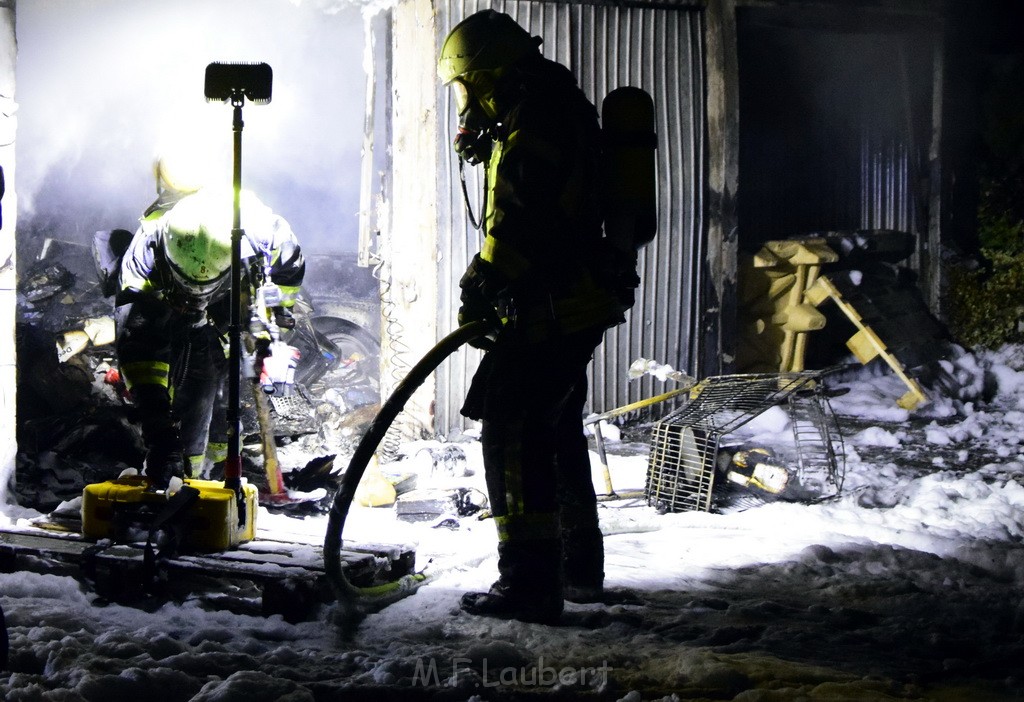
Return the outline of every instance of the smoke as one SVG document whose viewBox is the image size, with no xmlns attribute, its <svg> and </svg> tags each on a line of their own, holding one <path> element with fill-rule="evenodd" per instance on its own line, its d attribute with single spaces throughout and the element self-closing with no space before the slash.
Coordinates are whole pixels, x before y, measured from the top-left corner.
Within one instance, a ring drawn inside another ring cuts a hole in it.
<svg viewBox="0 0 1024 702">
<path fill-rule="evenodd" d="M 157 154 L 196 146 L 210 156 L 216 178 L 231 183 L 232 110 L 229 105 L 205 102 L 203 91 L 205 68 L 211 62 L 266 61 L 275 72 L 271 104 L 243 107 L 242 182 L 288 220 L 309 251 L 353 251 L 357 243 L 360 155 L 364 116 L 363 25 L 359 6 L 328 0 L 176 0 L 162 4 L 148 0 L 35 0 L 17 5 L 17 142 L 20 246 L 26 245 L 22 231 L 35 240 L 46 235 L 85 243 L 97 229 L 134 228 L 140 213 L 155 197 L 153 166 Z"/>
</svg>

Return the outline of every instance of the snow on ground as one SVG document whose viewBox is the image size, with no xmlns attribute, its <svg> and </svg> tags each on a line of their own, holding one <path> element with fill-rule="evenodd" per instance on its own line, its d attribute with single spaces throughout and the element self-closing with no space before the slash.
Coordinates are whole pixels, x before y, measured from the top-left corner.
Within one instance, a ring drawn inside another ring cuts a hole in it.
<svg viewBox="0 0 1024 702">
<path fill-rule="evenodd" d="M 621 598 L 601 604 L 569 604 L 559 627 L 478 618 L 458 611 L 460 594 L 486 588 L 495 577 L 494 524 L 469 517 L 453 528 L 398 522 L 392 509 L 352 509 L 345 538 L 416 544 L 418 565 L 433 577 L 417 593 L 366 617 L 354 633 L 343 637 L 326 609 L 315 621 L 290 624 L 282 620 L 205 610 L 198 598 L 146 611 L 102 602 L 69 574 L 0 573 L 0 597 L 11 639 L 10 672 L 0 672 L 0 695 L 5 700 L 261 700 L 587 698 L 632 701 L 666 699 L 807 700 L 1024 700 L 1024 449 L 1020 429 L 1024 411 L 1024 347 L 1009 347 L 997 352 L 962 355 L 945 368 L 957 390 L 910 414 L 894 405 L 904 389 L 896 377 L 874 368 L 849 373 L 840 384 L 851 391 L 832 402 L 843 417 L 848 472 L 842 496 L 812 504 L 776 502 L 739 512 L 660 514 L 638 497 L 602 502 L 601 517 L 606 539 L 608 587 Z M 623 495 L 643 487 L 647 458 L 639 447 L 609 441 L 613 485 Z M 325 518 L 296 519 L 260 511 L 260 529 L 321 543 Z M 749 437 L 779 437 L 781 417 L 770 411 L 744 428 Z M 8 505 L 0 525 L 22 527 L 33 514 Z M 463 444 L 476 482 L 482 473 L 478 443 Z"/>
</svg>

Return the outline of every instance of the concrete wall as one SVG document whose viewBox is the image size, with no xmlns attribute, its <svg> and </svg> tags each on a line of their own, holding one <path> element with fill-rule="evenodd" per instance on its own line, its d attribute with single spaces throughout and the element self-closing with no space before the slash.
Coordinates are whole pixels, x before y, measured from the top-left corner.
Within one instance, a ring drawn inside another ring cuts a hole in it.
<svg viewBox="0 0 1024 702">
<path fill-rule="evenodd" d="M 16 384 L 16 362 L 14 328 L 16 301 L 15 247 L 16 203 L 14 188 L 15 163 L 14 150 L 16 123 L 14 95 L 16 52 L 15 25 L 15 0 L 0 0 L 0 163 L 3 167 L 6 185 L 6 193 L 3 198 L 3 226 L 0 232 L 0 504 L 7 501 L 8 481 L 13 479 L 16 453 L 15 392 Z"/>
<path fill-rule="evenodd" d="M 393 9 L 392 54 L 396 59 L 391 67 L 392 86 L 390 120 L 392 131 L 392 202 L 381 222 L 378 249 L 384 263 L 381 270 L 384 314 L 382 325 L 381 396 L 387 396 L 415 363 L 437 343 L 438 289 L 438 245 L 437 186 L 438 117 L 435 105 L 438 88 L 436 70 L 435 13 L 431 0 L 403 0 Z M 434 434 L 435 377 L 431 375 L 409 402 L 396 424 L 403 438 L 420 438 L 421 433 Z"/>
</svg>

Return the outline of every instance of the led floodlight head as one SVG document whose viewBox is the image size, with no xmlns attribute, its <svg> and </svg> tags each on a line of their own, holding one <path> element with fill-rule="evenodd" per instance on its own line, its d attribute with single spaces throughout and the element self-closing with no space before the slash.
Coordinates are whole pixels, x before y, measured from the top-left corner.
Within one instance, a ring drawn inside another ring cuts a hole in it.
<svg viewBox="0 0 1024 702">
<path fill-rule="evenodd" d="M 273 77 L 271 67 L 265 63 L 215 63 L 207 65 L 205 76 L 205 97 L 210 102 L 244 98 L 256 104 L 270 103 Z"/>
</svg>

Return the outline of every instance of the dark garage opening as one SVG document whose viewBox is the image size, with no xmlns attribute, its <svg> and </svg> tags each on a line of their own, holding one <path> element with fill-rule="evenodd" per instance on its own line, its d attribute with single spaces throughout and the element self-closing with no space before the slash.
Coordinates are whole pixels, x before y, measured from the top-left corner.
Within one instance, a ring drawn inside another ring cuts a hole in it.
<svg viewBox="0 0 1024 702">
<path fill-rule="evenodd" d="M 769 280 L 743 263 L 767 241 L 821 236 L 840 258 L 821 269 L 908 369 L 930 361 L 947 333 L 931 313 L 922 293 L 928 276 L 929 203 L 932 196 L 933 94 L 938 33 L 926 21 L 908 16 L 813 9 L 746 9 L 738 11 L 739 102 L 740 146 L 739 153 L 738 236 L 740 251 L 741 325 L 740 368 L 748 371 L 778 369 L 778 362 L 819 369 L 843 361 L 848 354 L 846 340 L 857 331 L 835 305 L 822 305 L 826 327 L 809 335 L 805 349 L 790 357 L 781 351 L 772 333 L 751 332 L 760 321 L 771 327 L 786 314 L 782 306 L 795 300 L 758 286 Z"/>
<path fill-rule="evenodd" d="M 833 230 L 888 229 L 920 233 L 927 224 L 923 209 L 928 199 L 927 169 L 931 127 L 933 39 L 927 29 L 889 17 L 875 21 L 855 13 L 776 9 L 742 9 L 738 11 L 740 134 L 738 219 L 740 248 L 752 253 L 765 241 Z"/>
</svg>

